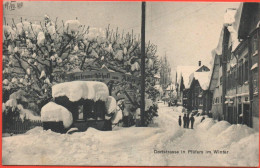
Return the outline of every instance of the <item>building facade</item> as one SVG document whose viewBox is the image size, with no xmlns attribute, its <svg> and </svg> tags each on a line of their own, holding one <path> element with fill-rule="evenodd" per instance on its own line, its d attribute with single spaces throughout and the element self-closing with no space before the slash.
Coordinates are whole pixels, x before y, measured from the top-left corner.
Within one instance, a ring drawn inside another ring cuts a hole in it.
<svg viewBox="0 0 260 168">
<path fill-rule="evenodd" d="M 259 32 L 260 10 L 260 3 L 242 3 L 234 16 L 235 20 L 233 23 L 224 25 L 221 36 L 221 40 L 219 44 L 221 49 L 221 53 L 215 52 L 214 57 L 214 61 L 209 90 L 213 95 L 212 106 L 211 110 L 215 119 L 223 120 L 223 119 L 233 124 L 245 124 L 256 129 L 259 127 L 259 73 L 258 69 L 259 59 L 259 38 L 260 40 Z M 236 40 L 238 41 L 236 45 Z"/>
</svg>

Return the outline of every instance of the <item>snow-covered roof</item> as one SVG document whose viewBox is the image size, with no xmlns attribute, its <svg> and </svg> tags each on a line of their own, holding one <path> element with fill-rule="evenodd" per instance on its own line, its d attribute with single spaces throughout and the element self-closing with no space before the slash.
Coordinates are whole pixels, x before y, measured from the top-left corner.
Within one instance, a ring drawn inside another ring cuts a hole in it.
<svg viewBox="0 0 260 168">
<path fill-rule="evenodd" d="M 210 71 L 206 72 L 195 72 L 190 75 L 190 79 L 188 87 L 189 88 L 191 84 L 193 79 L 198 80 L 198 81 L 200 85 L 203 90 L 207 90 L 209 86 L 210 79 L 209 77 L 211 73 Z"/>
<path fill-rule="evenodd" d="M 217 55 L 222 55 L 222 47 L 223 39 L 224 31 L 222 28 L 219 39 L 217 46 L 214 51 L 215 51 Z"/>
<path fill-rule="evenodd" d="M 81 98 L 86 99 L 90 99 L 96 101 L 100 100 L 105 101 L 106 101 L 109 95 L 109 91 L 107 86 L 105 83 L 94 81 L 74 81 L 70 82 L 66 82 L 54 85 L 52 88 L 52 97 L 56 97 L 65 96 L 69 98 L 69 100 L 73 102 L 76 101 L 80 100 Z"/>
<path fill-rule="evenodd" d="M 241 11 L 242 9 L 240 6 L 239 9 L 229 8 L 224 15 L 224 21 L 223 26 L 224 26 L 221 32 L 218 44 L 215 50 L 215 51 L 218 55 L 222 55 L 222 46 L 224 33 L 224 29 L 226 26 L 229 32 L 230 32 L 229 47 L 233 46 L 232 47 L 232 51 L 234 51 L 240 43 L 238 39 L 238 30 L 240 22 L 241 15 Z"/>
<path fill-rule="evenodd" d="M 224 15 L 224 25 L 230 25 L 235 22 L 235 19 L 236 9 L 232 8 L 228 8 L 226 11 L 226 13 Z"/>
<path fill-rule="evenodd" d="M 198 66 L 178 66 L 177 69 L 177 82 L 179 85 L 180 88 L 181 76 L 183 79 L 183 80 L 185 88 L 187 87 L 189 83 L 189 79 L 190 75 L 198 69 L 201 67 Z"/>
</svg>

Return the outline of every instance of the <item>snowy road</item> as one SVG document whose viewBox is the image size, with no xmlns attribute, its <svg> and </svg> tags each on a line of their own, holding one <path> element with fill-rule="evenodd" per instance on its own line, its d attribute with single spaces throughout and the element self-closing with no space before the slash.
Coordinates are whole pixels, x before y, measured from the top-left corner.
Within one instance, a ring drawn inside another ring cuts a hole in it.
<svg viewBox="0 0 260 168">
<path fill-rule="evenodd" d="M 224 121 L 218 122 L 211 119 L 207 118 L 200 124 L 200 117 L 196 117 L 194 129 L 185 129 L 178 126 L 178 116 L 181 115 L 181 107 L 169 107 L 159 104 L 159 115 L 150 127 L 142 128 L 138 127 L 122 128 L 116 128 L 114 131 L 106 132 L 99 131 L 92 128 L 85 132 L 70 134 L 59 134 L 49 131 L 44 131 L 39 127 L 29 131 L 26 134 L 3 138 L 3 165 L 87 165 L 106 165 L 157 166 L 258 166 L 258 148 L 259 134 L 252 129 L 242 125 L 231 125 Z M 224 150 L 226 154 L 214 154 L 214 150 Z M 212 153 L 205 153 L 209 151 Z"/>
</svg>

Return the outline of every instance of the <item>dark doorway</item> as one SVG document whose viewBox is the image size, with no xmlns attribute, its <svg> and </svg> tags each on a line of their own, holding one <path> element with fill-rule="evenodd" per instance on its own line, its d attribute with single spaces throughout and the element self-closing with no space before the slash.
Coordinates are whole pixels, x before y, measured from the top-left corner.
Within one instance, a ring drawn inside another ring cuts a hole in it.
<svg viewBox="0 0 260 168">
<path fill-rule="evenodd" d="M 243 124 L 245 124 L 249 126 L 249 111 L 250 107 L 249 104 L 243 104 Z"/>
<path fill-rule="evenodd" d="M 238 124 L 242 124 L 242 120 L 243 116 L 242 111 L 242 104 L 238 104 Z"/>
<path fill-rule="evenodd" d="M 227 109 L 228 121 L 229 123 L 233 124 L 233 107 L 228 107 Z"/>
</svg>

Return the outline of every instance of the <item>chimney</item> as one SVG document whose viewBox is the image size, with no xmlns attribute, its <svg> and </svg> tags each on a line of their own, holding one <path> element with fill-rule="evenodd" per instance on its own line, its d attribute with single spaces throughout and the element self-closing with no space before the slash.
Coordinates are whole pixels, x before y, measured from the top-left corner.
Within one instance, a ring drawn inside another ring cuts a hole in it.
<svg viewBox="0 0 260 168">
<path fill-rule="evenodd" d="M 201 61 L 198 61 L 198 65 L 201 66 Z"/>
</svg>

